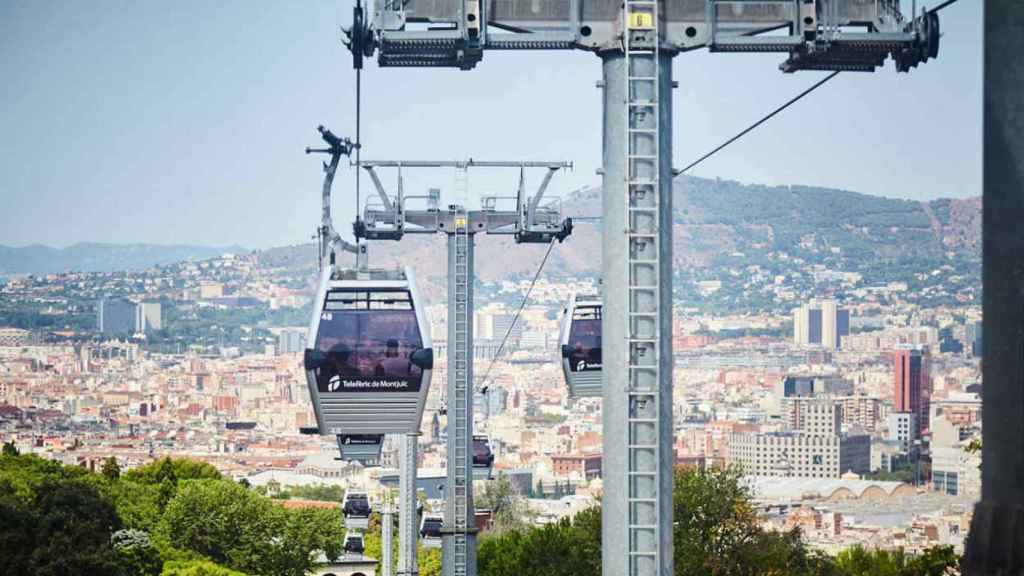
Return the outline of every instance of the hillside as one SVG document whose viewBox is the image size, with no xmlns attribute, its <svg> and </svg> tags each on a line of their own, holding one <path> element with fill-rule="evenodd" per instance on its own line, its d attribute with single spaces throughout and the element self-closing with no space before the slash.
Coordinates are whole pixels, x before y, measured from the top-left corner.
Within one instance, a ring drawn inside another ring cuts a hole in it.
<svg viewBox="0 0 1024 576">
<path fill-rule="evenodd" d="M 886 281 L 893 274 L 917 271 L 942 261 L 977 262 L 981 256 L 981 198 L 920 202 L 888 198 L 841 190 L 800 186 L 770 186 L 680 176 L 674 187 L 674 257 L 677 275 L 694 280 L 715 276 L 719 267 L 758 265 L 778 271 L 781 259 L 794 257 L 835 270 L 861 272 L 867 281 Z M 14 248 L 0 246 L 0 274 L 133 270 L 185 260 L 205 259 L 229 252 L 249 252 L 239 247 L 132 245 L 83 243 L 60 249 L 38 246 Z M 443 299 L 446 268 L 445 238 L 439 236 L 408 236 L 402 243 L 374 242 L 370 250 L 374 267 L 390 267 L 402 262 L 413 265 L 426 293 L 432 299 Z M 481 282 L 532 277 L 547 247 L 535 245 L 516 246 L 510 236 L 478 237 L 476 265 Z M 600 221 L 577 221 L 573 235 L 554 249 L 545 270 L 546 277 L 595 276 L 600 268 Z M 261 264 L 284 275 L 312 279 L 316 250 L 312 243 L 255 252 Z M 566 216 L 594 218 L 600 215 L 600 196 L 598 187 L 573 191 L 563 200 L 563 211 Z"/>
<path fill-rule="evenodd" d="M 679 177 L 674 184 L 674 258 L 678 274 L 697 278 L 720 265 L 762 264 L 779 252 L 833 269 L 865 273 L 865 280 L 885 280 L 880 270 L 888 265 L 926 266 L 947 258 L 948 252 L 967 262 L 980 261 L 981 231 L 981 200 L 977 198 L 923 202 L 887 198 L 841 190 L 800 186 L 745 185 L 734 181 Z M 377 242 L 370 248 L 373 266 L 389 267 L 403 261 L 412 264 L 430 298 L 443 298 L 447 259 L 443 236 L 409 236 L 400 243 Z M 478 277 L 484 282 L 530 277 L 534 273 L 547 247 L 534 245 L 515 246 L 510 236 L 478 237 L 476 258 Z M 554 249 L 544 272 L 547 277 L 596 275 L 600 267 L 600 222 L 577 222 L 572 236 Z M 261 252 L 261 261 L 276 266 L 312 267 L 315 247 L 308 245 Z M 563 202 L 563 213 L 576 217 L 600 216 L 600 196 L 598 187 L 574 191 Z"/>
<path fill-rule="evenodd" d="M 249 251 L 238 246 L 222 247 L 183 245 L 80 243 L 61 249 L 40 245 L 17 247 L 0 246 L 0 276 L 12 274 L 46 274 L 72 271 L 85 272 L 100 272 L 124 270 L 142 270 L 153 266 L 189 260 L 200 260 L 215 257 L 225 253 L 244 253 Z"/>
</svg>

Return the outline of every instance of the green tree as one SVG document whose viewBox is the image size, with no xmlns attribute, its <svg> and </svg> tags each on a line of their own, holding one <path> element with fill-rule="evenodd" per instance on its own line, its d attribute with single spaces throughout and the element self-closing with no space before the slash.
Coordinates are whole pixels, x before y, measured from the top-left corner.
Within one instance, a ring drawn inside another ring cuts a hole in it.
<svg viewBox="0 0 1024 576">
<path fill-rule="evenodd" d="M 105 494 L 112 501 L 125 528 L 139 530 L 152 533 L 159 522 L 162 513 L 161 502 L 160 486 L 133 482 L 122 478 L 118 481 L 112 483 L 108 482 L 105 488 Z"/>
<path fill-rule="evenodd" d="M 807 551 L 798 532 L 776 533 L 763 531 L 736 470 L 714 470 L 680 469 L 676 471 L 673 498 L 675 575 L 680 576 L 741 576 L 763 574 L 828 576 L 832 567 L 824 557 Z M 601 572 L 601 509 L 595 507 L 579 513 L 572 520 L 566 519 L 546 526 L 507 531 L 482 537 L 478 554 L 481 576 L 590 576 Z"/>
<path fill-rule="evenodd" d="M 35 532 L 38 520 L 37 515 L 31 508 L 30 503 L 18 496 L 15 488 L 9 480 L 0 476 L 0 573 L 9 576 L 29 575 L 30 559 L 35 543 Z"/>
<path fill-rule="evenodd" d="M 894 550 L 869 550 L 857 546 L 841 551 L 834 560 L 838 574 L 845 576 L 941 576 L 954 573 L 959 563 L 959 559 L 950 546 L 935 546 L 927 549 L 917 556 L 907 555 L 902 549 Z"/>
<path fill-rule="evenodd" d="M 308 555 L 321 550 L 329 561 L 334 561 L 342 555 L 342 535 L 344 531 L 342 517 L 336 509 L 314 508 L 287 509 L 286 527 L 283 537 L 290 545 Z M 397 559 L 397 548 L 394 555 Z"/>
<path fill-rule="evenodd" d="M 111 537 L 112 546 L 126 575 L 135 576 L 156 576 L 160 574 L 163 564 L 158 551 L 151 541 L 149 534 L 143 531 L 127 529 L 114 532 Z"/>
<path fill-rule="evenodd" d="M 18 496 L 29 501 L 34 498 L 41 487 L 48 482 L 70 479 L 87 479 L 91 476 L 87 469 L 79 466 L 63 466 L 56 462 L 40 458 L 32 453 L 18 456 L 0 455 L 0 477 L 6 480 Z"/>
<path fill-rule="evenodd" d="M 207 560 L 191 560 L 187 561 L 173 561 L 165 562 L 160 576 L 246 576 L 246 574 L 220 566 Z"/>
<path fill-rule="evenodd" d="M 909 563 L 910 571 L 903 573 L 908 576 L 912 574 L 922 576 L 942 576 L 953 573 L 954 569 L 959 567 L 960 559 L 955 553 L 952 546 L 935 546 L 927 549 L 921 554 L 912 558 Z"/>
<path fill-rule="evenodd" d="M 15 445 L 13 441 L 3 443 L 2 454 L 4 456 L 18 456 L 20 453 Z"/>
<path fill-rule="evenodd" d="M 30 509 L 34 512 L 32 532 L 32 545 L 26 573 L 38 576 L 77 574 L 116 574 L 121 570 L 110 541 L 111 534 L 120 528 L 120 521 L 113 506 L 103 499 L 96 488 L 81 479 L 46 480 L 39 489 Z"/>
<path fill-rule="evenodd" d="M 421 546 L 417 552 L 417 559 L 419 570 L 419 576 L 440 576 L 442 567 L 442 550 L 434 548 L 424 548 Z"/>
<path fill-rule="evenodd" d="M 303 499 L 330 502 L 341 502 L 344 495 L 344 488 L 340 486 L 330 485 L 294 486 L 282 489 L 280 485 L 274 481 L 270 481 L 267 486 L 267 490 L 268 494 L 284 499 Z"/>
<path fill-rule="evenodd" d="M 219 564 L 251 574 L 282 576 L 304 576 L 313 566 L 315 553 L 322 550 L 329 556 L 340 554 L 340 535 L 342 531 L 340 517 L 336 512 L 311 510 L 289 511 L 273 501 L 246 489 L 233 481 L 204 479 L 181 482 L 173 499 L 169 502 L 157 528 L 158 535 L 170 546 L 197 553 Z"/>
<path fill-rule="evenodd" d="M 143 484 L 159 484 L 168 479 L 174 481 L 196 479 L 221 479 L 222 475 L 213 465 L 192 459 L 164 457 L 142 466 L 127 471 L 124 475 L 126 479 Z"/>
<path fill-rule="evenodd" d="M 845 576 L 900 576 L 906 566 L 906 557 L 902 550 L 895 551 L 877 550 L 868 550 L 857 546 L 839 552 L 835 560 L 839 573 Z"/>
<path fill-rule="evenodd" d="M 157 528 L 157 534 L 173 547 L 193 551 L 218 563 L 244 570 L 266 558 L 262 545 L 271 539 L 275 529 L 274 515 L 277 510 L 270 501 L 248 491 L 234 483 L 216 480 L 184 481 L 173 499 L 169 501 Z"/>
<path fill-rule="evenodd" d="M 490 576 L 589 576 L 601 573 L 601 525 L 599 509 L 594 508 L 580 513 L 573 519 L 565 518 L 556 523 L 525 530 L 512 530 L 482 538 L 478 550 L 478 564 L 481 575 Z"/>
<path fill-rule="evenodd" d="M 156 486 L 158 491 L 158 509 L 162 512 L 175 495 L 180 481 L 196 479 L 205 479 L 218 480 L 222 477 L 219 471 L 213 466 L 204 462 L 188 459 L 164 457 L 143 466 L 129 470 L 123 475 L 127 480 L 144 485 Z"/>
<path fill-rule="evenodd" d="M 740 559 L 736 557 L 742 546 L 751 542 L 758 532 L 756 513 L 749 503 L 749 496 L 740 483 L 740 472 L 734 469 L 712 469 L 682 468 L 676 470 L 673 494 L 674 539 L 676 575 L 729 574 L 736 573 Z"/>
<path fill-rule="evenodd" d="M 513 486 L 507 475 L 500 472 L 495 480 L 485 483 L 482 491 L 475 496 L 475 507 L 480 510 L 491 510 L 492 518 L 490 531 L 495 533 L 513 529 L 521 529 L 526 528 L 532 516 L 524 499 L 516 494 Z"/>
<path fill-rule="evenodd" d="M 115 480 L 119 479 L 121 472 L 120 467 L 116 459 L 112 456 L 105 460 L 101 470 L 102 475 L 109 480 Z"/>
<path fill-rule="evenodd" d="M 680 576 L 767 574 L 815 574 L 822 568 L 818 556 L 810 554 L 804 546 L 798 532 L 782 533 L 765 531 L 760 526 L 747 489 L 742 483 L 740 471 L 735 468 L 717 469 L 690 468 L 677 468 L 674 478 L 673 501 L 675 575 Z"/>
</svg>

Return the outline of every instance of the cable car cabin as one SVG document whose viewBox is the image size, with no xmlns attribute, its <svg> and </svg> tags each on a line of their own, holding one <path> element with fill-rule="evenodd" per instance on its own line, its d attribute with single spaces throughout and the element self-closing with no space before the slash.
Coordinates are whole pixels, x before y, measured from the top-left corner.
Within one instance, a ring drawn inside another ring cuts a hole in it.
<svg viewBox="0 0 1024 576">
<path fill-rule="evenodd" d="M 443 517 L 439 515 L 427 514 L 422 517 L 420 528 L 420 537 L 425 548 L 440 548 L 442 544 L 442 539 Z"/>
<path fill-rule="evenodd" d="M 343 514 L 347 517 L 356 517 L 365 518 L 369 517 L 372 511 L 367 494 L 365 492 L 347 490 L 343 499 L 342 510 Z"/>
<path fill-rule="evenodd" d="M 345 518 L 345 526 L 349 528 L 360 529 L 367 529 L 369 525 L 369 518 L 372 511 L 367 494 L 365 492 L 347 491 L 343 499 L 342 508 L 342 512 Z"/>
<path fill-rule="evenodd" d="M 562 366 L 570 397 L 576 398 L 587 397 L 600 397 L 602 393 L 602 354 L 601 321 L 602 303 L 599 295 L 575 295 L 568 303 L 564 311 L 560 334 L 562 362 Z"/>
<path fill-rule="evenodd" d="M 407 433 L 418 431 L 430 382 L 433 360 L 428 324 L 416 287 L 412 271 L 381 271 L 332 270 L 327 266 L 321 277 L 304 359 L 308 385 L 320 435 L 337 435 L 343 459 L 354 459 L 373 465 L 378 463 L 382 434 Z"/>
<path fill-rule="evenodd" d="M 380 466 L 380 457 L 384 440 L 384 435 L 346 435 L 342 434 L 336 436 L 338 446 L 340 454 L 340 460 L 358 462 L 366 467 Z"/>
<path fill-rule="evenodd" d="M 474 435 L 473 440 L 473 463 L 474 478 L 481 479 L 485 479 L 490 478 L 494 460 L 494 455 L 489 444 L 489 439 L 485 436 Z"/>
<path fill-rule="evenodd" d="M 364 538 L 362 533 L 350 530 L 346 532 L 343 548 L 346 553 L 351 554 L 363 554 L 364 550 Z"/>
</svg>

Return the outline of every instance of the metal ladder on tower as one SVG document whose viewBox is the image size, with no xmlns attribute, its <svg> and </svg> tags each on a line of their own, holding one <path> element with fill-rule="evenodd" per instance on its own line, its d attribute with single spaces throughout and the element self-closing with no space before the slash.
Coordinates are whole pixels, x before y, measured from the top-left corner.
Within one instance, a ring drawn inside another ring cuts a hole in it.
<svg viewBox="0 0 1024 576">
<path fill-rule="evenodd" d="M 628 478 L 627 519 L 629 547 L 628 574 L 657 576 L 662 554 L 659 531 L 660 509 L 659 385 L 660 381 L 660 311 L 659 292 L 660 221 L 659 46 L 659 0 L 625 0 L 623 7 L 623 46 L 627 89 L 625 107 L 627 134 L 626 152 L 627 206 L 626 234 L 628 243 L 627 275 L 629 300 L 627 309 L 628 379 L 625 389 L 629 397 L 627 452 Z"/>
<path fill-rule="evenodd" d="M 384 494 L 383 506 L 381 518 L 381 576 L 392 576 L 393 572 L 392 552 L 393 546 L 393 522 L 392 517 L 393 511 L 393 502 L 391 492 L 389 488 Z"/>
<path fill-rule="evenodd" d="M 469 186 L 468 181 L 468 163 L 458 163 L 455 169 L 454 182 L 454 203 L 464 207 L 468 205 L 468 190 Z"/>
<path fill-rule="evenodd" d="M 454 418 L 450 418 L 449 433 L 454 434 L 454 454 L 448 455 L 455 460 L 455 482 L 450 497 L 454 499 L 453 537 L 454 571 L 456 576 L 464 576 L 467 572 L 468 555 L 467 550 L 467 536 L 469 529 L 469 488 L 467 484 L 470 474 L 469 464 L 471 440 L 468 436 L 471 384 L 469 380 L 472 352 L 469 348 L 469 323 L 472 319 L 472 312 L 469 308 L 468 294 L 470 278 L 469 269 L 469 239 L 467 215 L 463 204 L 455 219 L 455 292 L 456 306 L 454 355 L 455 365 L 455 398 L 450 400 L 449 415 L 454 414 Z"/>
</svg>

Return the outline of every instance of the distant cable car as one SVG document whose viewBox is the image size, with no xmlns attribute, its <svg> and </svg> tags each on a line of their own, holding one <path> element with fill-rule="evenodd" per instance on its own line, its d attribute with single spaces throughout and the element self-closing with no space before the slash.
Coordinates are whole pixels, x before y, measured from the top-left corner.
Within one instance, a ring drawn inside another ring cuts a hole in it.
<svg viewBox="0 0 1024 576">
<path fill-rule="evenodd" d="M 473 440 L 473 458 L 472 462 L 474 471 L 474 477 L 481 479 L 485 479 L 490 477 L 494 459 L 494 455 L 490 447 L 488 436 L 474 435 Z"/>
<path fill-rule="evenodd" d="M 362 533 L 357 531 L 350 530 L 346 532 L 343 548 L 346 553 L 353 554 L 363 554 L 364 550 L 364 538 Z"/>
<path fill-rule="evenodd" d="M 378 466 L 380 462 L 380 456 L 384 439 L 384 435 L 374 434 L 346 435 L 336 435 L 338 447 L 341 455 L 341 460 L 353 461 L 358 462 L 365 466 Z"/>
<path fill-rule="evenodd" d="M 424 548 L 441 548 L 442 542 L 443 516 L 432 514 L 425 514 L 421 521 L 420 534 Z"/>
<path fill-rule="evenodd" d="M 570 397 L 574 398 L 587 397 L 600 397 L 602 393 L 602 348 L 601 329 L 602 303 L 599 295 L 574 295 L 565 307 L 560 334 L 562 366 Z"/>
<path fill-rule="evenodd" d="M 369 466 L 378 465 L 384 434 L 418 432 L 430 381 L 433 361 L 428 325 L 411 270 L 396 271 L 338 269 L 333 266 L 325 266 L 320 280 L 304 361 L 319 434 L 336 436 L 344 460 L 355 460 Z"/>
<path fill-rule="evenodd" d="M 349 490 L 345 494 L 342 505 L 342 512 L 345 517 L 345 526 L 349 528 L 360 529 L 364 529 L 368 528 L 370 515 L 372 511 L 367 494 L 365 492 L 353 491 Z"/>
</svg>

